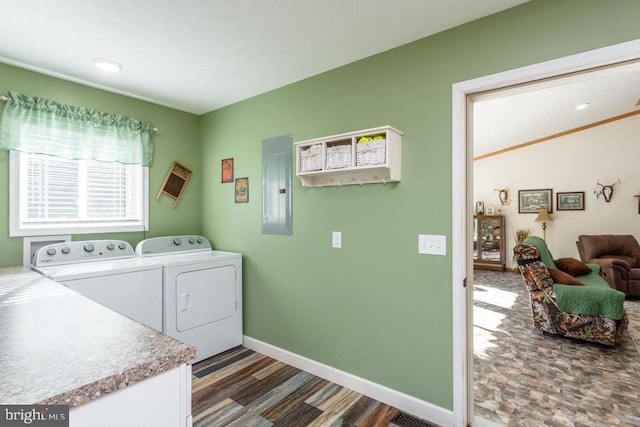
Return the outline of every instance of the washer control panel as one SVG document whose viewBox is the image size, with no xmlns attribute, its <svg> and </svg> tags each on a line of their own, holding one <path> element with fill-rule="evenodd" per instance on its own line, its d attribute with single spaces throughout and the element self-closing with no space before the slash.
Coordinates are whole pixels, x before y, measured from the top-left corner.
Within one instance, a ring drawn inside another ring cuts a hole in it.
<svg viewBox="0 0 640 427">
<path fill-rule="evenodd" d="M 202 236 L 196 235 L 184 235 L 180 236 L 168 236 L 151 238 L 142 241 L 136 246 L 135 253 L 138 256 L 149 256 L 198 251 L 211 251 L 212 247 L 208 239 Z"/>
<path fill-rule="evenodd" d="M 32 264 L 36 267 L 47 265 L 56 265 L 76 263 L 124 258 L 131 258 L 135 256 L 133 248 L 128 242 L 119 240 L 94 240 L 92 241 L 82 241 L 58 243 L 47 245 L 39 249 L 36 253 Z"/>
</svg>

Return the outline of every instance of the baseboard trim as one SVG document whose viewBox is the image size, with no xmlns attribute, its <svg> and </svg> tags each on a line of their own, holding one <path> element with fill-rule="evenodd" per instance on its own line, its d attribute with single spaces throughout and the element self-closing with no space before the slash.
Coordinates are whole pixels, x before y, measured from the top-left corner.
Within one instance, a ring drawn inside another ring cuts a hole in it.
<svg viewBox="0 0 640 427">
<path fill-rule="evenodd" d="M 321 363 L 245 335 L 243 345 L 250 349 L 268 356 L 327 380 L 360 393 L 397 408 L 408 413 L 444 427 L 451 427 L 453 423 L 453 412 L 414 397 Z"/>
</svg>

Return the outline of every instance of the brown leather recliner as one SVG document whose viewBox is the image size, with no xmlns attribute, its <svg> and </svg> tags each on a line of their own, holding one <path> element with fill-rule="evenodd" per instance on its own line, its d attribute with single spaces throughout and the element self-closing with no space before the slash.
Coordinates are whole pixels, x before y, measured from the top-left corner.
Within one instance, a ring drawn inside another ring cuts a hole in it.
<svg viewBox="0 0 640 427">
<path fill-rule="evenodd" d="M 634 236 L 630 235 L 579 235 L 577 243 L 578 251 L 583 262 L 600 264 L 601 273 L 610 286 L 625 293 L 626 296 L 640 297 L 640 245 Z"/>
</svg>

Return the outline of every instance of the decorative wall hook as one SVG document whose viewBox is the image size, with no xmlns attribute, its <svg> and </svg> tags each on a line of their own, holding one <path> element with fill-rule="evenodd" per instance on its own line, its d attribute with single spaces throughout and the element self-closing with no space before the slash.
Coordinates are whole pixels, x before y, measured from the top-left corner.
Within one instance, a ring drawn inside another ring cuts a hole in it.
<svg viewBox="0 0 640 427">
<path fill-rule="evenodd" d="M 494 189 L 494 191 L 498 192 L 499 199 L 501 204 L 504 205 L 510 205 L 509 193 L 509 189 L 510 188 L 507 187 L 499 189 Z"/>
<path fill-rule="evenodd" d="M 610 202 L 613 192 L 614 186 L 621 182 L 618 177 L 617 181 L 612 184 L 608 185 L 603 185 L 598 181 L 596 186 L 594 189 L 594 194 L 598 199 L 602 195 L 606 203 Z"/>
</svg>

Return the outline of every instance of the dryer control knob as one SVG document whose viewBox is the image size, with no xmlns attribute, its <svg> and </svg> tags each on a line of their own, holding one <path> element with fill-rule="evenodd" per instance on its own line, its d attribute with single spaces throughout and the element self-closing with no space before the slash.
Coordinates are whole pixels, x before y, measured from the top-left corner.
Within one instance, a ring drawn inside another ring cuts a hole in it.
<svg viewBox="0 0 640 427">
<path fill-rule="evenodd" d="M 95 248 L 94 244 L 90 243 L 88 243 L 84 245 L 84 250 L 89 253 L 93 252 Z"/>
<path fill-rule="evenodd" d="M 51 256 L 55 255 L 56 251 L 56 249 L 54 248 L 51 248 L 47 249 L 46 253 Z"/>
<path fill-rule="evenodd" d="M 121 243 L 123 242 L 119 243 L 118 247 L 120 250 L 124 250 L 126 247 L 125 243 Z"/>
<path fill-rule="evenodd" d="M 70 252 L 70 248 L 68 247 L 63 247 L 61 250 L 63 254 L 69 254 Z"/>
<path fill-rule="evenodd" d="M 180 238 L 174 238 L 173 240 L 173 244 L 177 246 L 180 246 L 182 243 Z"/>
<path fill-rule="evenodd" d="M 116 246 L 112 243 L 108 243 L 106 247 L 109 250 L 113 250 L 115 247 Z"/>
<path fill-rule="evenodd" d="M 198 239 L 197 237 L 197 242 L 200 244 L 204 243 L 203 242 L 203 240 L 200 236 Z"/>
<path fill-rule="evenodd" d="M 190 238 L 189 241 L 190 244 L 194 244 L 195 243 L 195 239 L 194 238 Z"/>
</svg>

